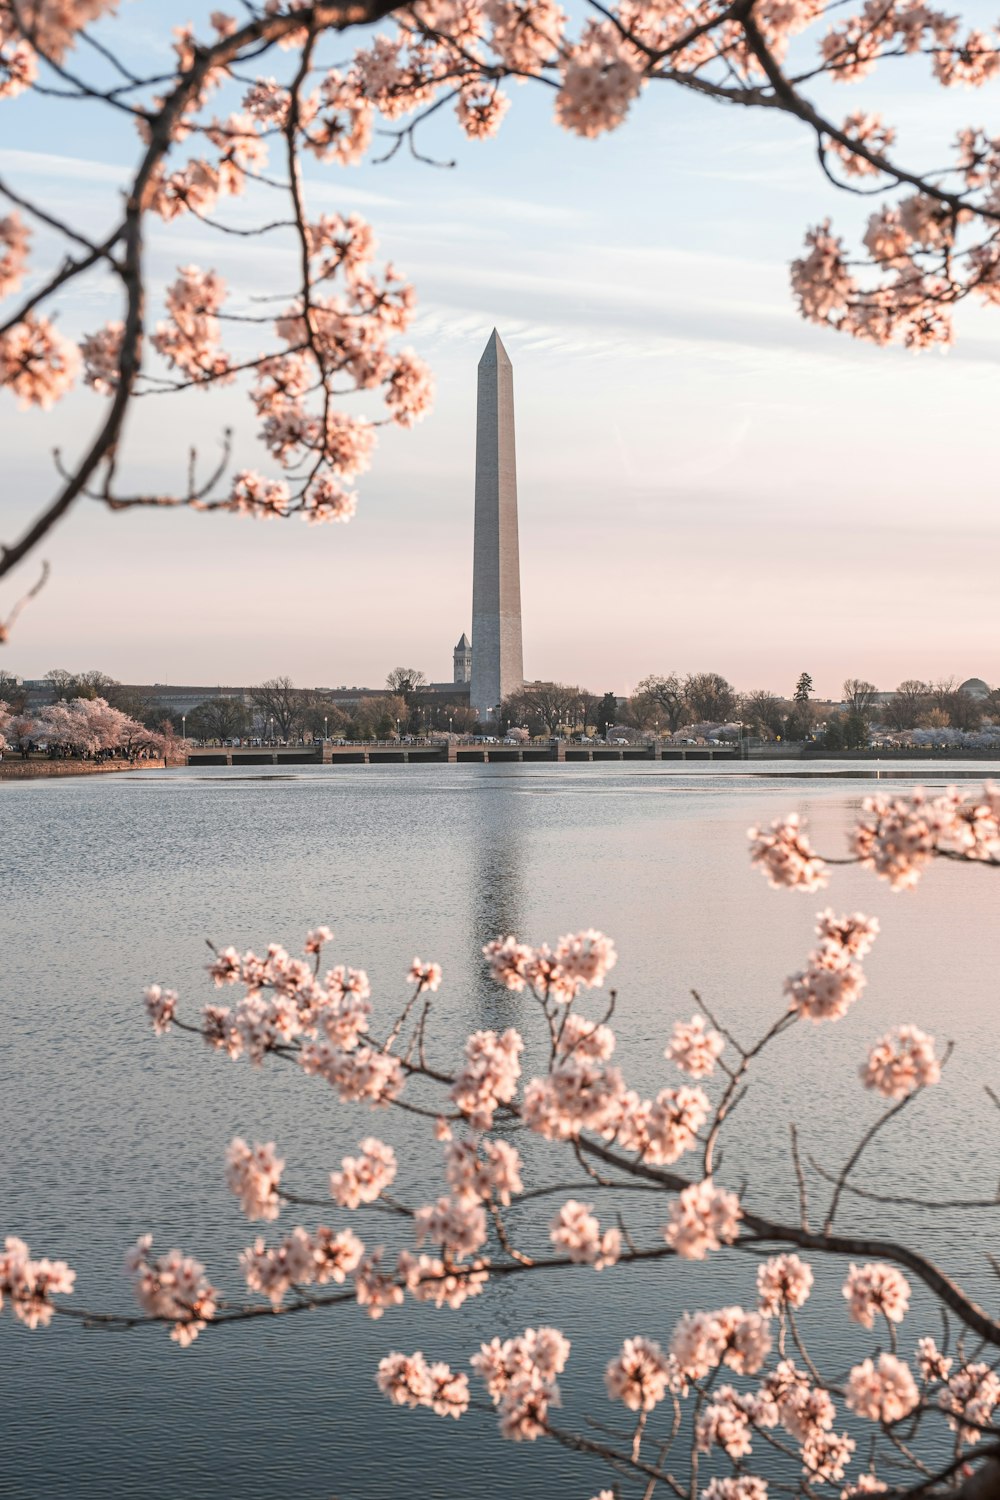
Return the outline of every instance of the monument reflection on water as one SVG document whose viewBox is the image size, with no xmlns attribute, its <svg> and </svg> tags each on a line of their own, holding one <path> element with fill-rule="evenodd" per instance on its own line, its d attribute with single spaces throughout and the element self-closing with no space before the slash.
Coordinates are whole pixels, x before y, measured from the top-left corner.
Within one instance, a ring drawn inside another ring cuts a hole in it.
<svg viewBox="0 0 1000 1500">
<path fill-rule="evenodd" d="M 217 769 L 5 787 L 6 878 L 0 925 L 7 966 L 0 1086 L 0 1227 L 76 1267 L 81 1304 L 128 1308 L 122 1252 L 142 1231 L 197 1256 L 228 1295 L 242 1295 L 237 1256 L 262 1228 L 271 1241 L 299 1220 L 286 1211 L 276 1225 L 247 1225 L 223 1183 L 224 1153 L 232 1136 L 277 1143 L 289 1186 L 322 1198 L 329 1170 L 369 1132 L 393 1143 L 413 1202 L 441 1190 L 441 1150 L 405 1117 L 341 1107 L 324 1084 L 286 1069 L 232 1064 L 178 1033 L 154 1040 L 142 1016 L 141 989 L 150 979 L 174 985 L 191 1010 L 213 995 L 204 972 L 205 938 L 260 950 L 273 939 L 297 951 L 307 928 L 325 920 L 336 930 L 335 958 L 369 969 L 378 1023 L 396 1013 L 414 953 L 444 966 L 428 1038 L 430 1057 L 454 1066 L 470 1030 L 518 1024 L 528 1035 L 528 1068 L 539 1066 L 543 1045 L 528 998 L 498 992 L 484 980 L 482 943 L 505 931 L 537 943 L 592 924 L 613 936 L 619 949 L 616 1057 L 630 1085 L 647 1094 L 676 1079 L 661 1055 L 673 1018 L 690 1015 L 696 985 L 743 1040 L 757 1036 L 782 1007 L 781 984 L 811 947 L 816 907 L 870 911 L 883 922 L 863 998 L 838 1026 L 795 1028 L 765 1060 L 724 1151 L 721 1177 L 777 1212 L 797 1212 L 786 1125 L 798 1119 L 806 1152 L 836 1163 L 878 1106 L 857 1085 L 857 1067 L 872 1039 L 903 1020 L 958 1044 L 944 1081 L 880 1139 L 859 1184 L 910 1185 L 917 1130 L 922 1184 L 972 1194 L 993 1108 L 982 1092 L 995 1051 L 995 977 L 1000 959 L 992 872 L 936 867 L 912 895 L 894 895 L 863 871 L 837 870 L 829 892 L 814 900 L 773 892 L 746 865 L 746 826 L 796 808 L 810 819 L 816 846 L 836 854 L 864 785 L 760 779 L 751 768 L 640 765 L 303 768 L 290 776 Z M 474 1413 L 457 1424 L 388 1408 L 371 1376 L 388 1349 L 417 1349 L 462 1366 L 481 1341 L 545 1322 L 561 1327 L 574 1344 L 563 1388 L 566 1425 L 613 1419 L 600 1374 L 624 1336 L 644 1331 L 664 1342 L 682 1310 L 753 1299 L 751 1258 L 718 1256 L 699 1266 L 664 1263 L 643 1273 L 580 1270 L 553 1281 L 513 1279 L 451 1313 L 407 1304 L 374 1324 L 354 1309 L 211 1332 L 182 1352 L 159 1330 L 111 1336 L 57 1324 L 41 1334 L 0 1322 L 8 1418 L 0 1426 L 0 1493 L 57 1500 L 299 1495 L 384 1500 L 415 1492 L 438 1500 L 596 1493 L 608 1479 L 585 1460 L 543 1444 L 503 1444 L 490 1417 Z M 821 1272 L 806 1331 L 847 1368 L 854 1345 L 836 1278 Z M 921 1243 L 979 1291 L 968 1249 L 986 1230 L 973 1213 Z M 565 1181 L 565 1163 L 545 1142 L 529 1144 L 534 1170 Z M 394 1244 L 393 1220 L 372 1214 L 355 1225 L 369 1244 Z M 656 1233 L 656 1201 L 629 1217 L 636 1233 Z M 302 1212 L 301 1223 L 345 1221 L 335 1206 Z M 917 1223 L 899 1210 L 900 1237 Z"/>
</svg>

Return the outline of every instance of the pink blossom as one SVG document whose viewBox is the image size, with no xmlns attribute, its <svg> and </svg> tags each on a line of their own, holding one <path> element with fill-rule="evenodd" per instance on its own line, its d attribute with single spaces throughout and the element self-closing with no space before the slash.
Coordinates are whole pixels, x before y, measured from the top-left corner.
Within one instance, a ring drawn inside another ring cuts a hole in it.
<svg viewBox="0 0 1000 1500">
<path fill-rule="evenodd" d="M 851 1369 L 846 1384 L 845 1399 L 847 1406 L 859 1416 L 884 1423 L 896 1422 L 906 1416 L 919 1403 L 919 1393 L 909 1367 L 891 1353 L 883 1352 L 878 1357 L 877 1365 L 869 1358 Z"/>
<path fill-rule="evenodd" d="M 712 1312 L 685 1313 L 674 1328 L 670 1349 L 681 1377 L 698 1381 L 723 1362 L 740 1374 L 753 1374 L 763 1365 L 772 1346 L 768 1320 L 756 1312 L 747 1312 L 739 1306 L 731 1306 Z"/>
<path fill-rule="evenodd" d="M 471 1255 L 485 1243 L 487 1236 L 485 1212 L 478 1201 L 463 1201 L 443 1196 L 432 1205 L 425 1205 L 415 1211 L 413 1218 L 415 1235 L 418 1247 L 428 1241 L 441 1246 L 447 1257 L 459 1260 Z"/>
<path fill-rule="evenodd" d="M 31 236 L 17 211 L 13 211 L 8 215 L 0 219 L 0 298 L 19 290 L 27 264 L 27 254 Z"/>
<path fill-rule="evenodd" d="M 909 1284 L 901 1272 L 887 1263 L 869 1263 L 859 1267 L 852 1262 L 842 1292 L 849 1305 L 851 1319 L 869 1329 L 873 1327 L 875 1315 L 880 1312 L 890 1321 L 897 1323 L 902 1321 L 908 1309 L 910 1294 Z"/>
<path fill-rule="evenodd" d="M 917 1342 L 918 1360 L 918 1368 L 924 1382 L 941 1381 L 946 1380 L 954 1360 L 940 1352 L 933 1337 L 921 1337 Z"/>
<path fill-rule="evenodd" d="M 424 964 L 419 958 L 415 957 L 408 972 L 408 981 L 418 986 L 420 990 L 435 991 L 441 986 L 442 972 L 440 965 L 433 963 Z"/>
<path fill-rule="evenodd" d="M 178 999 L 177 992 L 155 984 L 147 987 L 144 993 L 144 1002 L 156 1035 L 162 1035 L 170 1030 L 171 1023 L 174 1018 Z"/>
<path fill-rule="evenodd" d="M 330 1188 L 333 1198 L 343 1207 L 355 1209 L 362 1203 L 373 1203 L 394 1180 L 397 1172 L 397 1160 L 393 1149 L 376 1138 L 368 1137 L 361 1141 L 359 1157 L 343 1157 L 340 1171 L 330 1173 Z"/>
<path fill-rule="evenodd" d="M 896 139 L 896 131 L 884 123 L 880 115 L 856 111 L 845 119 L 842 129 L 847 136 L 866 147 L 875 154 L 883 156 Z M 826 142 L 830 151 L 840 159 L 846 176 L 851 177 L 878 174 L 880 169 L 838 141 L 832 140 Z"/>
<path fill-rule="evenodd" d="M 678 1390 L 681 1382 L 673 1358 L 665 1354 L 658 1343 L 641 1336 L 625 1339 L 619 1354 L 608 1363 L 604 1376 L 609 1398 L 623 1402 L 629 1410 L 649 1412 L 663 1399 L 668 1389 Z"/>
<path fill-rule="evenodd" d="M 479 1145 L 472 1139 L 458 1139 L 450 1142 L 446 1150 L 446 1176 L 457 1201 L 464 1203 L 493 1200 L 505 1206 L 510 1204 L 512 1196 L 524 1191 L 521 1176 L 521 1158 L 516 1148 L 502 1140 L 488 1140 Z"/>
<path fill-rule="evenodd" d="M 797 814 L 791 814 L 772 823 L 769 832 L 755 826 L 747 832 L 751 843 L 751 864 L 759 867 L 773 888 L 790 888 L 813 892 L 825 886 L 829 879 L 827 866 L 812 849 Z"/>
<path fill-rule="evenodd" d="M 491 24 L 490 46 L 506 66 L 515 71 L 532 75 L 551 61 L 560 50 L 567 18 L 562 8 L 552 0 L 533 0 L 529 5 L 522 0 L 484 0 L 483 9 Z"/>
<path fill-rule="evenodd" d="M 782 1254 L 771 1257 L 757 1269 L 757 1288 L 761 1313 L 768 1316 L 781 1314 L 786 1308 L 801 1308 L 809 1297 L 814 1279 L 811 1267 L 794 1254 Z"/>
<path fill-rule="evenodd" d="M 819 1482 L 829 1482 L 840 1481 L 856 1447 L 854 1440 L 845 1434 L 838 1435 L 831 1432 L 819 1432 L 811 1435 L 802 1445 L 803 1473 Z"/>
<path fill-rule="evenodd" d="M 496 135 L 510 106 L 510 99 L 491 83 L 474 80 L 461 86 L 456 106 L 456 114 L 461 127 L 468 138 L 474 140 L 490 139 Z"/>
<path fill-rule="evenodd" d="M 499 1035 L 494 1031 L 478 1031 L 469 1037 L 465 1050 L 465 1064 L 456 1077 L 451 1093 L 452 1100 L 474 1128 L 487 1130 L 492 1125 L 494 1114 L 499 1105 L 508 1103 L 514 1098 L 520 1073 L 520 1057 L 524 1044 L 519 1032 L 513 1028 L 509 1028 Z"/>
<path fill-rule="evenodd" d="M 565 129 L 582 136 L 591 138 L 620 126 L 644 82 L 633 56 L 629 56 L 619 31 L 609 22 L 601 24 L 587 23 L 581 44 L 567 49 L 561 62 L 562 82 L 556 97 L 555 118 Z"/>
<path fill-rule="evenodd" d="M 152 1235 L 141 1235 L 126 1257 L 126 1270 L 131 1277 L 136 1301 L 148 1316 L 173 1322 L 170 1337 L 184 1347 L 192 1343 L 215 1314 L 218 1294 L 205 1277 L 204 1266 L 174 1249 L 154 1259 L 150 1257 Z"/>
<path fill-rule="evenodd" d="M 312 954 L 319 954 L 324 945 L 332 941 L 334 934 L 328 926 L 322 925 L 307 932 L 304 947 L 304 952 Z M 234 950 L 227 950 L 233 953 Z"/>
<path fill-rule="evenodd" d="M 644 1161 L 654 1165 L 670 1165 L 696 1144 L 698 1132 L 709 1116 L 709 1100 L 700 1088 L 681 1087 L 662 1089 L 654 1100 L 625 1105 L 617 1136 L 618 1143 L 626 1149 L 638 1151 Z"/>
<path fill-rule="evenodd" d="M 831 232 L 830 220 L 826 221 L 808 231 L 805 238 L 808 255 L 791 263 L 791 285 L 802 316 L 809 321 L 824 323 L 843 318 L 858 292 L 857 283 L 848 269 L 842 241 Z M 828 874 L 826 865 L 803 844 L 804 854 L 798 849 L 797 816 L 793 816 L 773 826 L 774 833 L 783 828 L 788 832 L 778 835 L 780 842 L 787 845 L 787 852 L 775 849 L 768 875 L 771 885 L 787 885 L 813 891 L 827 884 Z M 759 838 L 759 829 L 750 836 Z"/>
<path fill-rule="evenodd" d="M 364 1245 L 350 1229 L 336 1233 L 322 1225 L 312 1234 L 298 1225 L 276 1247 L 268 1247 L 262 1237 L 240 1255 L 240 1262 L 249 1289 L 267 1296 L 274 1307 L 280 1306 L 286 1294 L 297 1287 L 334 1282 L 340 1284 L 358 1267 L 364 1253 Z"/>
<path fill-rule="evenodd" d="M 862 862 L 888 881 L 893 889 L 908 889 L 916 885 L 925 866 L 938 853 L 975 861 L 995 861 L 1000 855 L 1000 798 L 988 782 L 977 801 L 953 787 L 937 798 L 931 798 L 919 787 L 906 798 L 869 797 L 863 802 L 863 815 L 853 833 L 852 848 Z"/>
<path fill-rule="evenodd" d="M 199 383 L 217 382 L 228 375 L 229 359 L 219 348 L 220 326 L 216 315 L 225 297 L 225 282 L 213 271 L 203 272 L 195 265 L 179 268 L 178 279 L 167 289 L 166 302 L 169 320 L 158 323 L 151 342 L 171 367 L 175 367 Z"/>
<path fill-rule="evenodd" d="M 38 74 L 37 52 L 26 42 L 0 39 L 0 99 L 15 97 L 33 84 Z"/>
<path fill-rule="evenodd" d="M 575 1011 L 569 1011 L 565 1015 L 557 1037 L 556 1046 L 559 1053 L 566 1056 L 574 1054 L 596 1061 L 606 1061 L 611 1057 L 616 1045 L 614 1033 L 606 1024 L 591 1022 Z"/>
<path fill-rule="evenodd" d="M 229 1188 L 240 1200 L 242 1210 L 248 1219 L 272 1221 L 278 1217 L 281 1203 L 278 1187 L 285 1162 L 276 1156 L 274 1142 L 256 1143 L 251 1149 L 242 1138 L 237 1137 L 231 1142 L 227 1155 L 226 1183 Z"/>
<path fill-rule="evenodd" d="M 469 1402 L 468 1379 L 463 1373 L 455 1374 L 446 1364 L 438 1363 L 428 1365 L 422 1353 L 418 1351 L 409 1357 L 395 1352 L 382 1359 L 379 1365 L 376 1380 L 380 1390 L 395 1404 L 413 1407 L 425 1406 L 430 1408 L 438 1415 L 458 1418 L 467 1410 Z"/>
<path fill-rule="evenodd" d="M 410 428 L 430 410 L 433 403 L 433 379 L 427 365 L 412 351 L 407 350 L 392 359 L 386 382 L 385 404 L 394 421 L 401 427 Z"/>
<path fill-rule="evenodd" d="M 947 1414 L 949 1426 L 957 1432 L 961 1441 L 968 1444 L 976 1444 L 983 1435 L 982 1428 L 990 1426 L 994 1409 L 1000 1401 L 1000 1377 L 984 1362 L 967 1363 L 948 1377 L 946 1385 L 939 1394 L 940 1405 Z"/>
<path fill-rule="evenodd" d="M 0 1310 L 5 1297 L 9 1298 L 15 1317 L 31 1329 L 48 1326 L 56 1309 L 50 1299 L 54 1296 L 72 1294 L 76 1273 L 63 1261 L 53 1261 L 46 1258 L 32 1260 L 27 1243 L 14 1236 L 5 1239 L 3 1252 L 0 1256 Z"/>
<path fill-rule="evenodd" d="M 424 1254 L 415 1255 L 405 1250 L 400 1253 L 397 1263 L 397 1275 L 416 1301 L 432 1303 L 439 1308 L 446 1306 L 454 1310 L 462 1306 L 467 1299 L 481 1294 L 489 1277 L 488 1263 L 478 1258 L 463 1266 L 446 1265 L 442 1259 Z"/>
<path fill-rule="evenodd" d="M 565 974 L 586 988 L 601 987 L 607 975 L 617 962 L 617 955 L 613 941 L 594 928 L 561 937 L 555 951 L 555 959 Z"/>
<path fill-rule="evenodd" d="M 501 1342 L 497 1339 L 483 1345 L 470 1362 L 479 1377 L 484 1381 L 489 1395 L 500 1414 L 500 1429 L 503 1436 L 516 1441 L 533 1441 L 544 1433 L 549 1407 L 560 1403 L 560 1394 L 556 1377 L 564 1370 L 570 1347 L 569 1341 L 555 1328 L 527 1329 L 521 1336 Z"/>
<path fill-rule="evenodd" d="M 401 1305 L 404 1300 L 404 1291 L 393 1273 L 381 1270 L 382 1251 L 381 1247 L 360 1261 L 354 1273 L 355 1291 L 358 1305 L 364 1308 L 372 1320 L 379 1320 L 387 1308 Z"/>
<path fill-rule="evenodd" d="M 836 1413 L 832 1399 L 824 1389 L 812 1387 L 808 1377 L 789 1360 L 782 1360 L 763 1379 L 759 1395 L 759 1407 L 756 1419 L 760 1425 L 773 1425 L 778 1420 L 795 1441 L 801 1444 L 813 1441 L 832 1428 Z"/>
<path fill-rule="evenodd" d="M 744 1475 L 712 1478 L 701 1493 L 701 1500 L 767 1500 L 768 1491 L 766 1481 L 756 1476 Z"/>
<path fill-rule="evenodd" d="M 711 1178 L 683 1189 L 671 1207 L 669 1221 L 664 1231 L 665 1240 L 681 1257 L 701 1260 L 711 1251 L 719 1249 L 722 1243 L 731 1243 L 737 1238 L 742 1211 L 736 1195 L 715 1187 Z"/>
<path fill-rule="evenodd" d="M 620 1123 L 627 1096 L 621 1075 L 617 1068 L 603 1068 L 586 1058 L 575 1054 L 569 1057 L 556 1054 L 548 1077 L 532 1079 L 524 1089 L 523 1118 L 530 1129 L 549 1139 L 572 1139 L 585 1129 L 612 1136 Z"/>
<path fill-rule="evenodd" d="M 349 1229 L 335 1231 L 322 1225 L 317 1228 L 312 1237 L 313 1276 L 317 1284 L 324 1285 L 332 1281 L 337 1284 L 343 1284 L 347 1275 L 355 1270 L 364 1252 L 363 1242 Z"/>
<path fill-rule="evenodd" d="M 496 939 L 484 946 L 482 951 L 487 960 L 491 978 L 505 988 L 518 992 L 523 991 L 529 982 L 530 969 L 534 954 L 530 946 L 519 943 L 512 935 L 502 939 Z"/>
<path fill-rule="evenodd" d="M 116 10 L 118 0 L 45 0 L 43 4 L 35 3 L 29 12 L 22 13 L 20 23 L 32 38 L 40 51 L 58 63 L 63 61 L 66 53 L 75 46 L 77 34 L 103 16 Z M 7 18 L 0 13 L 0 38 L 6 41 Z"/>
<path fill-rule="evenodd" d="M 124 325 L 120 320 L 108 323 L 94 334 L 86 336 L 81 342 L 80 349 L 84 365 L 84 383 L 100 395 L 111 395 L 117 389 Z"/>
<path fill-rule="evenodd" d="M 866 977 L 855 959 L 867 954 L 879 930 L 878 922 L 859 913 L 838 918 L 829 909 L 819 914 L 816 929 L 820 944 L 808 956 L 806 968 L 786 979 L 783 990 L 789 998 L 789 1009 L 815 1023 L 842 1018 L 864 989 Z"/>
<path fill-rule="evenodd" d="M 0 385 L 9 388 L 23 410 L 36 405 L 47 411 L 71 388 L 79 369 L 80 356 L 76 345 L 62 335 L 49 319 L 29 313 L 25 318 L 0 335 Z"/>
<path fill-rule="evenodd" d="M 725 1042 L 721 1034 L 713 1028 L 706 1029 L 705 1017 L 696 1013 L 689 1023 L 675 1021 L 671 1039 L 663 1055 L 675 1063 L 682 1071 L 696 1078 L 709 1077 L 714 1071 L 716 1062 L 724 1050 Z"/>
<path fill-rule="evenodd" d="M 495 940 L 484 947 L 483 952 L 489 964 L 491 976 L 506 988 L 517 991 L 529 988 L 541 999 L 551 999 L 558 1003 L 570 1003 L 581 989 L 602 986 L 606 975 L 618 960 L 613 942 L 602 933 L 590 929 L 579 933 L 563 936 L 553 951 L 546 944 L 535 949 L 519 943 L 512 937 Z"/>
<path fill-rule="evenodd" d="M 888 1486 L 871 1472 L 862 1472 L 856 1480 L 846 1486 L 841 1492 L 840 1500 L 856 1500 L 857 1496 L 866 1494 L 881 1493 L 887 1490 Z"/>
<path fill-rule="evenodd" d="M 404 1074 L 398 1058 L 365 1046 L 349 1052 L 329 1040 L 303 1044 L 298 1060 L 305 1073 L 323 1077 L 334 1087 L 344 1102 L 366 1101 L 376 1106 L 384 1105 L 397 1097 L 403 1088 Z"/>
<path fill-rule="evenodd" d="M 816 933 L 823 943 L 828 942 L 841 948 L 852 957 L 862 959 L 868 955 L 880 930 L 880 925 L 877 918 L 870 918 L 859 912 L 839 917 L 828 907 L 817 915 Z"/>
<path fill-rule="evenodd" d="M 743 1404 L 743 1399 L 732 1386 L 723 1385 L 714 1392 L 712 1401 L 704 1407 L 696 1423 L 696 1440 L 699 1451 L 709 1454 L 715 1446 L 722 1448 L 731 1459 L 735 1460 L 746 1456 L 752 1451 L 750 1418 Z"/>
<path fill-rule="evenodd" d="M 866 1063 L 860 1068 L 860 1075 L 865 1086 L 876 1090 L 887 1098 L 901 1100 L 920 1088 L 936 1084 L 940 1080 L 941 1066 L 934 1052 L 934 1039 L 913 1025 L 903 1025 L 893 1029 L 878 1040 L 871 1049 Z"/>
<path fill-rule="evenodd" d="M 558 1211 L 551 1222 L 549 1238 L 554 1245 L 566 1249 L 572 1262 L 592 1265 L 598 1271 L 617 1262 L 621 1249 L 621 1235 L 617 1228 L 608 1229 L 602 1234 L 599 1222 L 591 1211 L 591 1205 L 569 1199 Z"/>
<path fill-rule="evenodd" d="M 206 130 L 207 137 L 221 152 L 218 169 L 220 189 L 223 193 L 240 194 L 244 191 L 247 171 L 258 175 L 266 167 L 268 159 L 267 145 L 257 133 L 254 116 L 248 113 L 230 115 L 225 122 L 216 122 Z"/>
<path fill-rule="evenodd" d="M 308 523 L 320 523 L 328 521 L 346 523 L 355 515 L 357 508 L 357 497 L 330 475 L 322 474 L 311 482 L 305 493 L 303 515 Z"/>
<path fill-rule="evenodd" d="M 280 517 L 286 514 L 290 501 L 290 490 L 284 481 L 269 480 L 254 470 L 242 470 L 235 473 L 225 508 L 236 514 L 250 515 L 257 519 Z"/>
</svg>

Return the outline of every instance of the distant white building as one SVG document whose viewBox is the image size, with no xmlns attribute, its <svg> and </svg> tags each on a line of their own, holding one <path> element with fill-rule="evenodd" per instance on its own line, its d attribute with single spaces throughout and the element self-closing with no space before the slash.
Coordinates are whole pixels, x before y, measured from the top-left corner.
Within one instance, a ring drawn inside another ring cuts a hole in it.
<svg viewBox="0 0 1000 1500">
<path fill-rule="evenodd" d="M 981 679 L 972 677 L 960 684 L 959 691 L 963 692 L 974 699 L 981 700 L 988 698 L 990 691 L 988 684 Z"/>
</svg>

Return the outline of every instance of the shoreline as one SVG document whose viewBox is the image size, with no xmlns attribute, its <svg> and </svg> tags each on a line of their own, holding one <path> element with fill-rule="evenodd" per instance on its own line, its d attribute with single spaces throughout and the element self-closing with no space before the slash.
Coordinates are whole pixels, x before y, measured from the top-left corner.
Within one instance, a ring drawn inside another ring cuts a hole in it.
<svg viewBox="0 0 1000 1500">
<path fill-rule="evenodd" d="M 113 761 L 97 763 L 93 762 L 68 760 L 25 760 L 18 758 L 0 760 L 0 781 L 88 775 L 166 769 L 163 759 L 132 762 Z"/>
</svg>

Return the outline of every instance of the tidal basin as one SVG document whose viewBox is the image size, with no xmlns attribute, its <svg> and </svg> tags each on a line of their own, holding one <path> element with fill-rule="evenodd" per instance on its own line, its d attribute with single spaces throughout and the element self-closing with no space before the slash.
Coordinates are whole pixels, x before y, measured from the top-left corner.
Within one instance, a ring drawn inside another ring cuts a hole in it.
<svg viewBox="0 0 1000 1500">
<path fill-rule="evenodd" d="M 471 1030 L 511 1025 L 537 1032 L 530 1003 L 488 983 L 479 950 L 506 932 L 536 943 L 591 925 L 615 938 L 618 1058 L 630 1084 L 646 1092 L 678 1079 L 661 1055 L 673 1020 L 691 1015 L 696 987 L 730 1028 L 748 1041 L 782 1010 L 782 979 L 804 962 L 820 907 L 875 914 L 882 924 L 862 999 L 838 1026 L 798 1026 L 765 1059 L 726 1144 L 720 1173 L 751 1200 L 797 1214 L 787 1123 L 798 1121 L 806 1151 L 835 1168 L 878 1108 L 856 1080 L 869 1043 L 903 1020 L 957 1044 L 944 1080 L 874 1146 L 858 1185 L 982 1192 L 976 1173 L 994 1113 L 982 1085 L 997 1088 L 998 873 L 936 864 L 914 893 L 896 894 L 867 871 L 840 869 L 820 896 L 773 892 L 748 865 L 746 827 L 795 809 L 808 819 L 817 848 L 838 856 L 859 800 L 870 791 L 1000 774 L 1000 766 L 892 766 L 888 772 L 818 762 L 809 766 L 566 765 L 196 768 L 119 777 L 9 784 L 0 789 L 4 860 L 0 925 L 7 962 L 0 1088 L 0 1228 L 74 1264 L 80 1305 L 129 1309 L 121 1258 L 140 1232 L 197 1256 L 230 1297 L 244 1296 L 236 1257 L 261 1232 L 276 1237 L 297 1222 L 346 1222 L 342 1209 L 284 1211 L 277 1225 L 247 1225 L 222 1179 L 230 1138 L 276 1141 L 296 1186 L 322 1196 L 330 1169 L 368 1133 L 394 1144 L 404 1174 L 432 1193 L 440 1179 L 439 1148 L 404 1119 L 340 1104 L 328 1086 L 283 1067 L 233 1064 L 185 1036 L 152 1037 L 140 997 L 152 979 L 176 987 L 191 1015 L 211 996 L 205 940 L 261 951 L 271 940 L 299 952 L 306 929 L 324 921 L 336 931 L 331 957 L 369 971 L 376 1023 L 387 1025 L 406 997 L 405 974 L 414 953 L 443 965 L 428 1048 L 450 1067 Z M 637 1274 L 581 1267 L 569 1276 L 498 1284 L 454 1312 L 407 1304 L 373 1323 L 355 1307 L 209 1331 L 183 1351 L 159 1328 L 107 1334 L 56 1322 L 36 1335 L 6 1319 L 2 1331 L 3 1387 L 18 1416 L 0 1427 L 0 1493 L 30 1497 L 294 1496 L 379 1500 L 414 1492 L 434 1500 L 596 1493 L 609 1480 L 594 1462 L 548 1445 L 503 1443 L 492 1416 L 472 1412 L 456 1423 L 390 1407 L 373 1385 L 377 1360 L 391 1349 L 419 1349 L 462 1368 L 481 1342 L 544 1321 L 573 1341 L 562 1390 L 567 1417 L 615 1420 L 600 1374 L 624 1336 L 641 1330 L 665 1342 L 682 1310 L 753 1299 L 754 1259 L 732 1255 L 701 1265 L 664 1261 Z M 861 1332 L 845 1318 L 837 1267 L 819 1265 L 809 1332 L 835 1364 L 853 1359 Z M 991 1221 L 982 1212 L 940 1222 L 920 1245 L 979 1296 L 991 1297 L 970 1247 Z M 362 1236 L 392 1244 L 395 1227 L 367 1220 Z M 896 1208 L 890 1226 L 900 1240 L 918 1219 Z"/>
</svg>

